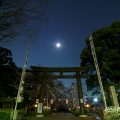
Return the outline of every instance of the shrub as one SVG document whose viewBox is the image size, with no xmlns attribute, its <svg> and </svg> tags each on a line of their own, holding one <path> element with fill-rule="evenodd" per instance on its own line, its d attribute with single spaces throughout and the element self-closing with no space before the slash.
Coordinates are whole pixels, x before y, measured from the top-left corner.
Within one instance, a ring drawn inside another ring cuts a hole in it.
<svg viewBox="0 0 120 120">
<path fill-rule="evenodd" d="M 10 120 L 10 118 L 11 112 L 0 112 L 0 120 Z"/>
<path fill-rule="evenodd" d="M 44 110 L 43 112 L 44 116 L 49 116 L 51 114 L 51 110 Z"/>
<path fill-rule="evenodd" d="M 75 115 L 78 116 L 80 115 L 80 110 L 78 109 L 72 109 L 70 112 Z"/>
<path fill-rule="evenodd" d="M 104 118 L 106 120 L 120 120 L 120 111 L 105 111 Z"/>
</svg>

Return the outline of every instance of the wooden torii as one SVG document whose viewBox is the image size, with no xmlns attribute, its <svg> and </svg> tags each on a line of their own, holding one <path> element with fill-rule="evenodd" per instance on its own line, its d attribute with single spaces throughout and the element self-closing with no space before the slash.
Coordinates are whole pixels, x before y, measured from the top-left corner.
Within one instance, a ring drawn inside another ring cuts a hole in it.
<svg viewBox="0 0 120 120">
<path fill-rule="evenodd" d="M 61 78 L 65 79 L 72 78 L 76 78 L 77 85 L 78 95 L 80 107 L 80 111 L 81 115 L 84 115 L 85 113 L 84 107 L 83 94 L 82 89 L 81 78 L 85 78 L 89 76 L 83 75 L 85 76 L 81 75 L 81 72 L 84 72 L 89 70 L 93 68 L 91 66 L 83 67 L 76 67 L 64 68 L 66 67 L 61 68 L 45 67 L 31 66 L 32 72 L 38 73 L 38 72 L 42 73 L 42 85 L 40 91 L 40 95 L 41 93 L 39 100 L 39 102 L 43 104 L 44 98 L 44 94 L 46 83 L 47 78 Z M 73 75 L 74 74 L 70 75 L 66 75 L 63 73 L 76 73 Z M 52 75 L 48 74 L 49 73 L 53 73 Z M 60 73 L 56 75 L 57 74 L 53 74 L 56 73 Z"/>
</svg>

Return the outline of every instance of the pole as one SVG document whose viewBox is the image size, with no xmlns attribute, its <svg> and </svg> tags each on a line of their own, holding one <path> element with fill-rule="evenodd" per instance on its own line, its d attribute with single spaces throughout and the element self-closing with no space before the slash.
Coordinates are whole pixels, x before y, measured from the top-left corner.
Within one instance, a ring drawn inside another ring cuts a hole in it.
<svg viewBox="0 0 120 120">
<path fill-rule="evenodd" d="M 96 70 L 98 78 L 98 80 L 100 87 L 103 99 L 103 101 L 106 109 L 107 107 L 106 99 L 105 95 L 102 82 L 99 68 L 97 59 L 95 50 L 94 45 L 92 34 L 91 34 L 89 38 L 90 44 L 91 49 L 93 57 Z"/>
<path fill-rule="evenodd" d="M 17 120 L 17 111 L 18 103 L 22 103 L 23 101 L 23 97 L 24 85 L 26 73 L 26 70 L 28 61 L 28 57 L 30 45 L 30 41 L 29 39 L 28 45 L 26 51 L 26 53 L 24 63 L 22 72 L 21 77 L 20 83 L 19 86 L 17 95 L 16 102 L 13 114 L 13 118 L 11 119 L 16 120 Z"/>
</svg>

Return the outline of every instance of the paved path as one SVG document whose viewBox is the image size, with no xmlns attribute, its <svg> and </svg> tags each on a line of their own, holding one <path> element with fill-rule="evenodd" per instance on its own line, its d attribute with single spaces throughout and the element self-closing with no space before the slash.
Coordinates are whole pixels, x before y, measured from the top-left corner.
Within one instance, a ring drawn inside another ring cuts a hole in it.
<svg viewBox="0 0 120 120">
<path fill-rule="evenodd" d="M 48 117 L 39 118 L 33 117 L 28 117 L 23 120 L 80 120 L 80 118 L 69 113 L 56 113 L 54 114 L 53 114 Z"/>
</svg>

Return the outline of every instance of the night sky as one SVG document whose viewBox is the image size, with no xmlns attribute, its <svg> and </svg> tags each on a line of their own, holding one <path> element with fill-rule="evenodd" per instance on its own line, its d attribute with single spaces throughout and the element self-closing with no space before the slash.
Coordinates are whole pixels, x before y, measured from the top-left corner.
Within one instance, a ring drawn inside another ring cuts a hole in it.
<svg viewBox="0 0 120 120">
<path fill-rule="evenodd" d="M 27 40 L 30 39 L 32 40 L 32 43 L 30 47 L 28 66 L 32 65 L 36 65 L 52 67 L 65 67 L 80 66 L 80 54 L 82 50 L 85 46 L 85 41 L 89 34 L 93 31 L 102 27 L 110 25 L 113 21 L 120 20 L 120 0 L 51 0 L 51 2 L 45 6 L 45 12 L 47 17 L 47 21 L 41 23 L 40 21 L 34 22 L 31 25 L 31 29 L 35 28 L 38 32 L 34 35 L 36 36 L 28 37 L 26 35 L 22 36 L 19 36 L 17 39 Z M 26 44 L 21 42 L 12 42 L 7 45 L 12 51 L 14 60 L 15 62 L 18 66 L 22 66 L 23 64 L 24 57 Z M 58 50 L 55 46 L 55 42 L 60 42 L 62 46 Z M 36 28 L 34 27 L 32 26 L 36 26 Z"/>
</svg>

